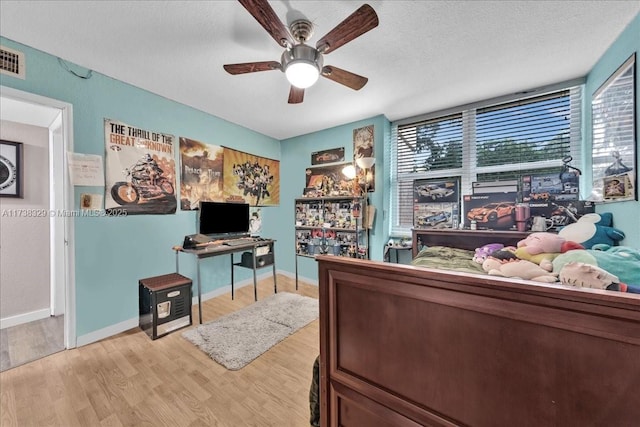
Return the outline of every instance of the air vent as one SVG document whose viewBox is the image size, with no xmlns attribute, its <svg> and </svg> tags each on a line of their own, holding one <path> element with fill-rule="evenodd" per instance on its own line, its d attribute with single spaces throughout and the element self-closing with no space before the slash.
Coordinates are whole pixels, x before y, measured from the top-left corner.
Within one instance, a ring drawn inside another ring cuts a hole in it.
<svg viewBox="0 0 640 427">
<path fill-rule="evenodd" d="M 0 73 L 25 80 L 25 58 L 24 53 L 8 48 L 4 46 L 0 46 Z"/>
</svg>

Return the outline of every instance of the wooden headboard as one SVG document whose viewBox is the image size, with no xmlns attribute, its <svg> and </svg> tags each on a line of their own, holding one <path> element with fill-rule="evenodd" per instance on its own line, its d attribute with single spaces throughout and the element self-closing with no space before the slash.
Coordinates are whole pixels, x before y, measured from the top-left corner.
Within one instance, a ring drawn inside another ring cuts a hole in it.
<svg viewBox="0 0 640 427">
<path fill-rule="evenodd" d="M 603 291 L 578 289 L 486 276 L 440 271 L 411 266 L 327 256 L 317 256 L 319 271 L 321 375 L 321 426 L 475 426 L 582 426 L 591 425 L 624 426 L 638 425 L 640 413 L 640 296 Z"/>
</svg>

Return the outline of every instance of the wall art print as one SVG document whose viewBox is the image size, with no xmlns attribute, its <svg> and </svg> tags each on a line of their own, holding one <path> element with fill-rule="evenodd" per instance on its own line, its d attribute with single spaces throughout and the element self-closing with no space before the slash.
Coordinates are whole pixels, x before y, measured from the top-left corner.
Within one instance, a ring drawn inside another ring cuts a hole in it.
<svg viewBox="0 0 640 427">
<path fill-rule="evenodd" d="M 124 212 L 128 215 L 135 214 L 172 214 L 176 212 L 177 203 L 176 194 L 176 169 L 174 157 L 174 136 L 135 127 L 115 120 L 105 119 L 104 126 L 106 153 L 106 184 L 105 207 L 107 212 L 117 208 L 119 212 Z"/>
<path fill-rule="evenodd" d="M 315 152 L 311 153 L 311 165 L 317 165 L 329 163 L 340 162 L 344 162 L 345 159 L 344 154 L 346 148 L 342 147 L 337 148 Z"/>
<path fill-rule="evenodd" d="M 354 164 L 360 185 L 364 188 L 366 181 L 367 192 L 375 191 L 375 164 L 369 170 L 364 170 L 358 166 L 355 162 L 358 158 L 367 157 L 375 157 L 374 148 L 374 125 L 369 125 L 364 127 L 358 128 L 353 130 L 354 158 Z"/>
<path fill-rule="evenodd" d="M 304 197 L 318 197 L 337 196 L 352 195 L 352 180 L 349 180 L 342 172 L 343 169 L 352 163 L 341 163 L 337 164 L 316 166 L 307 168 L 305 172 L 305 187 L 303 193 Z"/>
<path fill-rule="evenodd" d="M 279 161 L 257 156 L 232 149 L 223 146 L 223 190 L 224 200 L 248 203 L 252 206 L 279 206 L 280 188 Z"/>
<path fill-rule="evenodd" d="M 180 174 L 181 178 L 180 189 L 180 205 L 182 210 L 191 210 L 198 209 L 201 201 L 224 201 L 223 186 L 223 160 L 224 150 L 222 146 L 212 145 L 180 136 L 179 140 L 180 154 Z"/>
<path fill-rule="evenodd" d="M 0 140 L 0 197 L 6 197 L 23 198 L 23 143 Z"/>
</svg>

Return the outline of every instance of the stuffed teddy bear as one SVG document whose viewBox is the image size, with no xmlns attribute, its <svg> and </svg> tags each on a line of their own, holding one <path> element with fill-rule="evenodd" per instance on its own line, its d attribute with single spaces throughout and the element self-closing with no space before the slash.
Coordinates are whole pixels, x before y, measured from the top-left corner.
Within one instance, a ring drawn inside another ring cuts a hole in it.
<svg viewBox="0 0 640 427">
<path fill-rule="evenodd" d="M 490 256 L 496 251 L 503 249 L 505 245 L 498 243 L 491 243 L 475 249 L 475 252 L 473 257 L 473 261 L 481 264 Z"/>
<path fill-rule="evenodd" d="M 523 279 L 549 283 L 557 282 L 559 274 L 551 272 L 545 270 L 536 264 L 532 262 L 524 260 L 517 260 L 502 262 L 494 258 L 489 257 L 483 262 L 482 267 L 489 275 Z"/>
<path fill-rule="evenodd" d="M 624 246 L 611 246 L 603 244 L 594 245 L 591 249 L 569 251 L 556 257 L 552 262 L 554 272 L 560 273 L 566 264 L 570 262 L 579 262 L 596 266 L 619 278 L 620 281 L 634 288 L 640 287 L 640 250 Z"/>
<path fill-rule="evenodd" d="M 625 238 L 624 232 L 613 227 L 613 215 L 610 213 L 591 213 L 581 216 L 576 223 L 565 226 L 559 230 L 558 235 L 568 240 L 576 242 L 582 245 L 585 249 L 589 249 L 594 245 L 602 243 L 612 246 L 616 245 L 619 241 Z"/>
</svg>

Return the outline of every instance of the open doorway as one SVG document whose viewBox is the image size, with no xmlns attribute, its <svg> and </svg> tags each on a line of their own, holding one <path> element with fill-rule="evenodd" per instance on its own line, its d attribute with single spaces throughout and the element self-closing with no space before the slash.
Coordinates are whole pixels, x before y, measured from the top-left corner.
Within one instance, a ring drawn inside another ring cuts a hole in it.
<svg viewBox="0 0 640 427">
<path fill-rule="evenodd" d="M 39 173 L 43 175 L 44 191 L 48 191 L 47 204 L 39 209 L 50 212 L 46 227 L 46 236 L 38 236 L 38 243 L 47 246 L 47 262 L 41 262 L 48 271 L 43 274 L 44 280 L 48 280 L 44 287 L 35 291 L 42 302 L 42 292 L 46 292 L 44 303 L 39 303 L 36 309 L 23 302 L 31 297 L 28 293 L 18 294 L 10 288 L 12 281 L 3 279 L 1 286 L 4 310 L 0 314 L 0 334 L 2 347 L 3 365 L 8 364 L 4 357 L 11 354 L 10 341 L 23 343 L 30 336 L 35 336 L 34 353 L 40 357 L 45 356 L 48 347 L 54 352 L 60 341 L 65 349 L 72 348 L 76 346 L 75 325 L 75 290 L 73 260 L 73 221 L 63 213 L 73 209 L 73 189 L 70 185 L 67 170 L 66 153 L 73 151 L 72 124 L 72 105 L 64 102 L 0 86 L 1 118 L 3 125 L 3 139 L 17 128 L 19 136 L 20 126 L 45 138 L 42 148 L 45 153 Z M 6 198 L 0 198 L 3 210 L 18 216 L 20 212 L 37 212 L 29 202 L 9 204 Z M 13 272 L 28 274 L 38 260 L 27 256 Z M 9 248 L 2 245 L 1 263 L 7 265 L 15 264 Z M 26 352 L 23 344 L 19 351 L 13 348 L 16 361 L 29 361 L 34 359 Z M 15 298 L 16 306 L 22 302 L 25 308 L 20 310 L 6 304 L 4 297 Z M 6 236 L 17 230 L 6 227 Z M 39 153 L 35 147 L 32 158 L 38 157 Z M 34 334 L 34 331 L 42 331 L 45 335 Z M 61 334 L 62 336 L 45 336 L 47 334 Z M 18 341 L 15 334 L 23 334 Z M 13 367 L 13 362 L 9 360 L 9 367 Z M 9 330 L 13 336 L 9 338 Z"/>
</svg>

